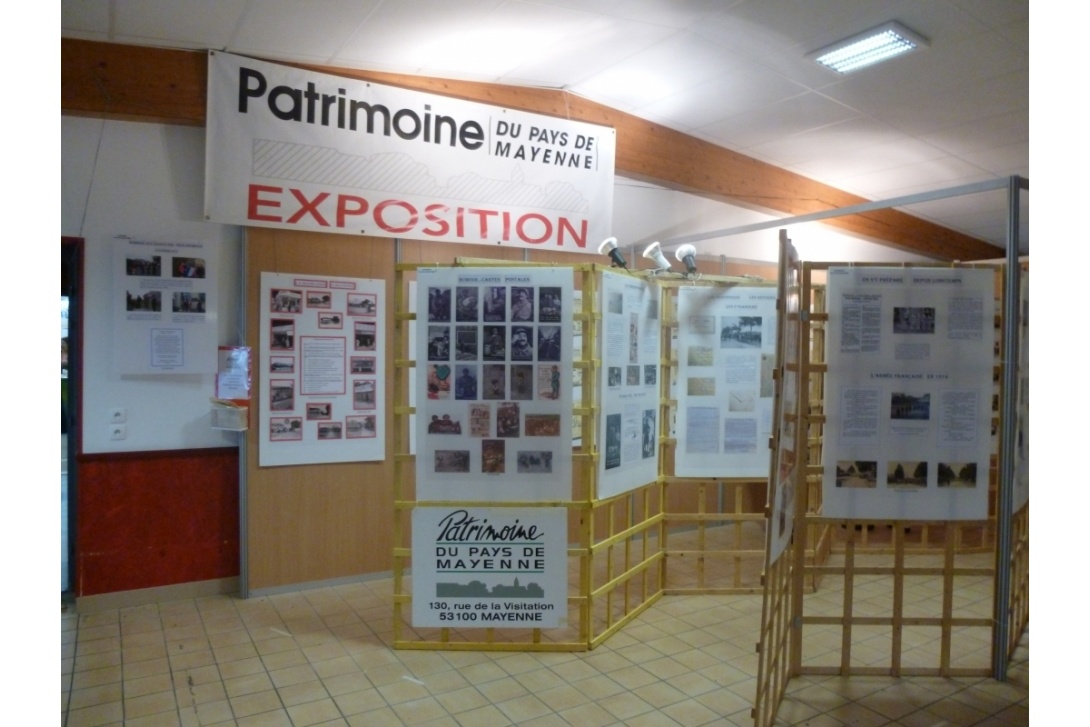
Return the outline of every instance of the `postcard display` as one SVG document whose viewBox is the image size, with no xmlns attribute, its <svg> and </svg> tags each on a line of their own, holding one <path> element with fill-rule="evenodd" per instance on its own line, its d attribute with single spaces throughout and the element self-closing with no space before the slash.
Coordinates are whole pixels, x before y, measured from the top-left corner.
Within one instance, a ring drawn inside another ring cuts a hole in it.
<svg viewBox="0 0 1090 727">
<path fill-rule="evenodd" d="M 828 310 L 826 396 L 823 459 L 823 517 L 929 520 L 970 520 L 987 518 L 994 331 L 993 325 L 994 271 L 981 269 L 833 267 L 828 270 L 827 291 Z"/>
<path fill-rule="evenodd" d="M 385 281 L 263 272 L 261 276 L 259 466 L 371 461 L 385 460 Z"/>
<path fill-rule="evenodd" d="M 661 288 L 646 279 L 605 271 L 601 280 L 601 301 L 602 323 L 599 329 L 601 360 L 599 388 L 601 403 L 599 440 L 601 449 L 596 497 L 604 499 L 633 490 L 657 479 L 659 458 L 659 385 L 661 346 L 660 301 Z"/>
<path fill-rule="evenodd" d="M 768 477 L 769 441 L 772 432 L 776 330 L 776 287 L 766 286 L 699 287 L 689 286 L 678 288 L 677 313 L 678 318 L 677 449 L 675 474 L 680 477 Z"/>
<path fill-rule="evenodd" d="M 567 509 L 563 507 L 486 507 L 496 503 L 544 503 L 570 500 L 572 465 L 572 270 L 565 268 L 454 268 L 418 268 L 416 292 L 416 506 L 412 513 L 412 621 L 414 626 L 496 627 L 509 626 L 556 627 L 567 621 Z M 428 506 L 428 502 L 459 502 L 460 506 Z"/>
</svg>

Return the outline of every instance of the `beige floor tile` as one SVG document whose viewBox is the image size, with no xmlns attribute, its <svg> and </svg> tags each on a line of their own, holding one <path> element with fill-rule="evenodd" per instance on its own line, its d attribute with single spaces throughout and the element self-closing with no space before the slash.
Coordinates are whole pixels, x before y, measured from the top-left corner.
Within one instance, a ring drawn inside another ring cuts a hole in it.
<svg viewBox="0 0 1090 727">
<path fill-rule="evenodd" d="M 342 716 L 332 699 L 327 698 L 316 701 L 299 704 L 287 707 L 288 714 L 291 719 L 293 727 L 308 727 L 339 718 Z"/>
</svg>

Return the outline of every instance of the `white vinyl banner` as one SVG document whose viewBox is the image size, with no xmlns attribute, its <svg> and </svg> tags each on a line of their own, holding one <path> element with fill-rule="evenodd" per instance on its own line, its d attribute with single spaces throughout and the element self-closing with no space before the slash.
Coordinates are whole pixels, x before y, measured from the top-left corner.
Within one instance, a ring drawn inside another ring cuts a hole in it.
<svg viewBox="0 0 1090 727">
<path fill-rule="evenodd" d="M 930 520 L 984 519 L 987 515 L 992 405 L 994 270 L 923 268 L 833 268 L 828 271 L 827 295 L 828 309 L 825 397 L 823 515 L 830 517 Z"/>
<path fill-rule="evenodd" d="M 610 128 L 345 78 L 213 51 L 209 55 L 207 114 L 205 212 L 208 219 L 222 223 L 328 232 L 596 253 L 597 242 L 610 236 L 616 133 Z"/>
<path fill-rule="evenodd" d="M 412 519 L 412 622 L 414 627 L 512 627 L 553 628 L 567 623 L 567 510 L 563 508 L 466 508 L 416 507 Z"/>
<path fill-rule="evenodd" d="M 418 501 L 530 502 L 566 500 L 571 497 L 572 327 L 572 272 L 570 268 L 457 268 L 417 270 L 416 483 Z"/>
<path fill-rule="evenodd" d="M 751 286 L 715 287 L 684 286 L 678 289 L 678 395 L 676 475 L 687 477 L 767 477 L 769 467 L 769 440 L 772 431 L 776 337 L 776 288 Z"/>
<path fill-rule="evenodd" d="M 385 281 L 265 272 L 261 277 L 260 349 L 259 353 L 260 381 L 259 466 L 268 466 L 379 460 L 385 459 Z"/>
<path fill-rule="evenodd" d="M 659 393 L 659 369 L 661 353 L 659 302 L 660 288 L 647 280 L 607 271 L 602 274 L 601 289 L 602 324 L 599 332 L 601 361 L 599 387 L 602 411 L 599 436 L 602 454 L 599 460 L 598 498 L 603 499 L 627 492 L 654 481 L 658 475 Z"/>
</svg>

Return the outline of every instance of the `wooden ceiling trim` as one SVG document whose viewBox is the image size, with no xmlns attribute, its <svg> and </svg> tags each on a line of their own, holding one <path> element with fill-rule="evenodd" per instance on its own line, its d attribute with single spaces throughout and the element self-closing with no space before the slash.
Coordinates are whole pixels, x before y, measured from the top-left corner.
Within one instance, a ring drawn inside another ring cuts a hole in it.
<svg viewBox="0 0 1090 727">
<path fill-rule="evenodd" d="M 347 77 L 613 127 L 617 134 L 616 172 L 620 175 L 654 182 L 663 186 L 753 208 L 793 216 L 850 206 L 869 201 L 847 192 L 561 90 L 500 85 L 298 64 L 302 67 Z M 61 113 L 131 120 L 203 126 L 206 114 L 207 62 L 205 52 L 144 47 L 62 38 Z M 1002 257 L 1002 248 L 896 210 L 883 210 L 824 221 L 852 235 L 907 251 L 948 260 L 975 260 Z"/>
</svg>

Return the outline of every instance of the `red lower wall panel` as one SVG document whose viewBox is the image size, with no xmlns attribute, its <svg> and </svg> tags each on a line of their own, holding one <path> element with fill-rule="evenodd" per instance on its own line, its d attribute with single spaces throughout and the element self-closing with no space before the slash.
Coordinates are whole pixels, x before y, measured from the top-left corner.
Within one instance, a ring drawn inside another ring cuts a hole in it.
<svg viewBox="0 0 1090 727">
<path fill-rule="evenodd" d="M 75 596 L 84 596 L 239 576 L 239 458 L 237 449 L 206 449 L 108 455 L 84 455 L 79 458 L 77 493 L 77 538 Z"/>
</svg>

